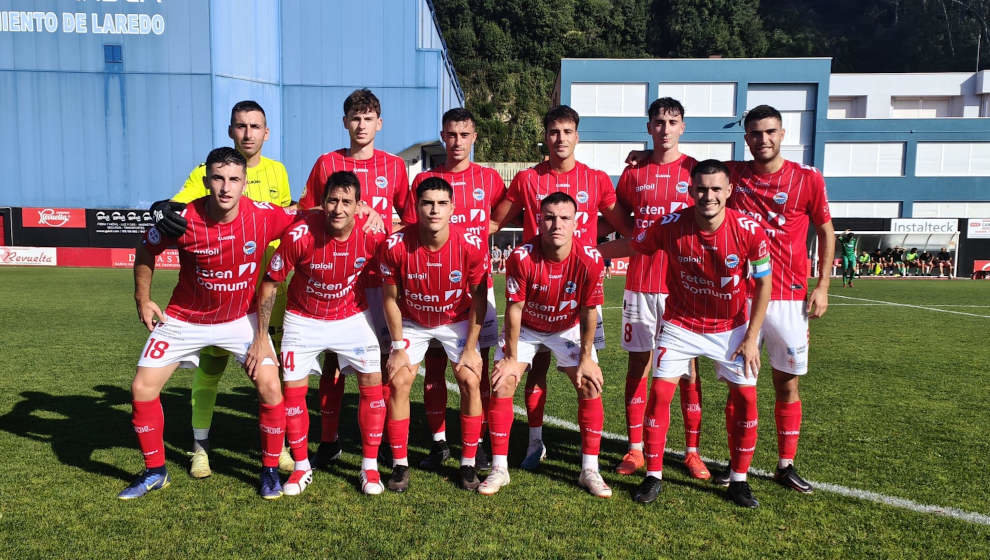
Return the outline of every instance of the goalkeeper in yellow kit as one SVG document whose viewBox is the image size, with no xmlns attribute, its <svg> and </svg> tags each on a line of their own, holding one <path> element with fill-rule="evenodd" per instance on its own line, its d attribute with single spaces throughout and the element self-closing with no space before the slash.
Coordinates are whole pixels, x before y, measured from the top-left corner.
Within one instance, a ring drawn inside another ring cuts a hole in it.
<svg viewBox="0 0 990 560">
<path fill-rule="evenodd" d="M 286 170 L 282 163 L 262 156 L 261 150 L 270 133 L 263 108 L 253 100 L 240 101 L 232 108 L 228 134 L 237 149 L 247 160 L 245 196 L 256 202 L 268 202 L 285 208 L 292 204 L 290 187 Z M 199 366 L 195 369 L 191 396 L 192 424 L 194 439 L 190 475 L 195 478 L 204 478 L 212 475 L 208 458 L 209 435 L 220 378 L 227 365 L 230 353 L 217 347 L 207 347 L 200 352 Z M 167 234 L 176 234 L 171 228 L 185 230 L 185 220 L 177 212 L 184 204 L 208 195 L 203 179 L 206 171 L 205 164 L 200 164 L 190 174 L 183 187 L 171 200 L 178 205 L 163 201 L 156 203 L 153 207 L 157 227 Z M 270 320 L 272 339 L 279 347 L 286 300 L 285 283 L 278 286 L 277 298 Z M 284 447 L 280 462 L 280 469 L 292 471 L 294 463 Z M 275 240 L 267 249 L 263 262 L 266 267 L 279 242 Z M 265 276 L 265 269 L 259 275 L 259 283 Z"/>
</svg>

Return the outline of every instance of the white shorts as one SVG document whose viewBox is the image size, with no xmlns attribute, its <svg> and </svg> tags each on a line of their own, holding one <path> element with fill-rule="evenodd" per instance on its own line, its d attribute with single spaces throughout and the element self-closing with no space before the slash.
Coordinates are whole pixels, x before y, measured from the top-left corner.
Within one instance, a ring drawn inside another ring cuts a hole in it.
<svg viewBox="0 0 990 560">
<path fill-rule="evenodd" d="M 717 378 L 737 385 L 756 385 L 756 378 L 749 378 L 745 376 L 743 359 L 740 355 L 736 360 L 732 360 L 731 356 L 743 341 L 749 323 L 728 331 L 709 334 L 699 334 L 671 324 L 665 324 L 656 348 L 653 366 L 653 377 L 670 378 L 680 377 L 689 374 L 689 361 L 696 357 L 707 357 L 715 362 Z"/>
<path fill-rule="evenodd" d="M 366 311 L 344 319 L 336 320 L 323 320 L 305 317 L 291 312 L 286 313 L 284 323 L 284 332 L 281 347 L 281 355 L 285 381 L 296 381 L 305 379 L 307 375 L 322 375 L 322 369 L 318 356 L 325 350 L 337 353 L 340 372 L 378 373 L 381 371 L 380 360 L 380 348 L 371 324 L 371 313 Z"/>
<path fill-rule="evenodd" d="M 543 333 L 520 325 L 520 332 L 517 344 L 517 362 L 531 364 L 536 353 L 540 351 L 551 351 L 556 358 L 558 367 L 564 368 L 577 366 L 580 358 L 580 325 L 578 324 L 566 330 L 552 333 Z M 495 360 L 501 360 L 504 356 L 504 346 L 505 342 L 503 337 L 496 351 Z M 598 362 L 596 349 L 592 348 L 592 357 L 596 363 Z"/>
<path fill-rule="evenodd" d="M 663 322 L 662 318 L 668 294 L 638 292 L 624 289 L 622 315 L 622 348 L 628 352 L 648 352 L 654 350 Z"/>
<path fill-rule="evenodd" d="M 385 349 L 390 348 L 391 340 L 386 321 L 384 312 L 383 297 L 383 292 L 381 287 L 366 288 L 365 294 L 368 305 L 368 310 L 371 314 L 372 323 L 372 327 L 377 336 L 379 347 Z"/>
<path fill-rule="evenodd" d="M 465 320 L 436 327 L 428 328 L 408 320 L 403 320 L 403 337 L 408 342 L 406 350 L 411 365 L 415 365 L 421 363 L 432 340 L 436 340 L 444 349 L 449 360 L 454 363 L 459 362 L 466 342 L 469 321 Z"/>
<path fill-rule="evenodd" d="M 219 347 L 232 353 L 239 363 L 243 364 L 247 353 L 254 339 L 257 322 L 256 314 L 250 314 L 233 321 L 214 324 L 199 324 L 182 321 L 165 315 L 165 322 L 160 322 L 150 334 L 137 365 L 141 367 L 149 367 L 156 368 L 178 363 L 180 368 L 196 368 L 199 364 L 199 354 L 201 349 L 211 346 Z M 274 361 L 266 359 L 262 365 L 277 365 Z M 268 343 L 274 348 L 269 337 Z"/>
<path fill-rule="evenodd" d="M 598 315 L 596 325 L 594 341 L 594 348 L 598 350 L 604 349 L 606 345 L 605 342 L 605 337 L 602 310 L 602 305 L 597 305 L 596 310 Z M 537 351 L 540 352 L 545 352 L 550 351 L 546 346 Z"/>
<path fill-rule="evenodd" d="M 805 375 L 808 370 L 808 357 L 809 335 L 806 303 L 802 300 L 775 300 L 769 302 L 767 313 L 761 332 L 761 347 L 765 347 L 768 353 L 771 367 L 779 371 L 795 375 Z"/>
<path fill-rule="evenodd" d="M 497 345 L 499 336 L 499 332 L 494 287 L 489 287 L 487 294 L 487 309 L 479 340 L 479 348 L 490 348 Z"/>
</svg>

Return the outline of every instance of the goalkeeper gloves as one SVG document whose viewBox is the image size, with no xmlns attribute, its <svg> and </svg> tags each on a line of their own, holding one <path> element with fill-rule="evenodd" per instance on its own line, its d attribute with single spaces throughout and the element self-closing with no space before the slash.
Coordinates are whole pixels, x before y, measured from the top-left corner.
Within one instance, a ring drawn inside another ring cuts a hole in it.
<svg viewBox="0 0 990 560">
<path fill-rule="evenodd" d="M 152 216 L 155 222 L 155 227 L 162 233 L 168 236 L 177 238 L 183 234 L 187 227 L 187 220 L 179 213 L 185 209 L 186 204 L 165 199 L 154 203 L 151 207 Z"/>
</svg>

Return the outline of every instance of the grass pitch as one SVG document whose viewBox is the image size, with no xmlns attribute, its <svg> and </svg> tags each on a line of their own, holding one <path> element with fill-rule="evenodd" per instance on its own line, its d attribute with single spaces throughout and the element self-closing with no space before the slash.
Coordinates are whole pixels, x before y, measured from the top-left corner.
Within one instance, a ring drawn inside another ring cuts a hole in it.
<svg viewBox="0 0 990 560">
<path fill-rule="evenodd" d="M 383 557 L 652 558 L 990 557 L 990 485 L 989 390 L 990 282 L 859 279 L 852 290 L 834 283 L 827 317 L 811 324 L 811 372 L 801 385 L 804 419 L 797 463 L 801 474 L 811 480 L 874 493 L 874 498 L 911 500 L 908 508 L 836 494 L 821 487 L 806 497 L 757 476 L 750 479 L 761 508 L 746 512 L 726 501 L 723 490 L 689 479 L 674 456 L 667 455 L 664 492 L 656 503 L 643 507 L 628 497 L 640 478 L 609 474 L 625 450 L 624 441 L 603 440 L 602 468 L 616 496 L 598 501 L 576 486 L 581 441 L 576 431 L 545 426 L 549 455 L 540 474 L 517 469 L 526 445 L 526 420 L 517 416 L 510 453 L 511 484 L 492 498 L 457 490 L 453 459 L 445 476 L 413 469 L 411 490 L 403 495 L 362 496 L 357 486 L 359 443 L 356 427 L 356 384 L 349 380 L 342 431 L 345 454 L 333 472 L 318 472 L 305 494 L 269 503 L 257 497 L 258 444 L 255 395 L 245 376 L 232 364 L 223 379 L 212 432 L 214 477 L 197 481 L 186 476 L 191 374 L 180 369 L 165 389 L 167 465 L 174 480 L 171 487 L 133 502 L 120 502 L 114 497 L 143 466 L 130 425 L 129 385 L 146 333 L 135 317 L 129 270 L 4 268 L 0 273 L 0 544 L 1 558 L 162 558 L 204 556 L 294 558 L 328 557 L 365 558 Z M 625 434 L 623 395 L 626 357 L 618 345 L 622 278 L 608 280 L 605 316 L 609 347 L 601 353 L 607 432 Z M 702 365 L 704 416 L 701 455 L 723 461 L 727 459 L 722 411 L 726 392 L 707 363 Z M 753 468 L 772 471 L 776 460 L 772 389 L 767 368 L 759 383 L 761 427 Z M 551 373 L 547 415 L 576 422 L 576 401 L 565 375 Z M 414 391 L 410 458 L 413 465 L 428 451 L 428 439 L 419 386 Z M 974 522 L 911 510 L 912 504 L 926 504 L 978 514 Z M 176 279 L 175 272 L 157 272 L 154 297 L 163 306 Z M 457 396 L 451 393 L 448 411 L 448 439 L 458 440 Z M 667 447 L 679 449 L 684 439 L 676 404 Z M 319 416 L 311 411 L 314 441 L 318 438 Z"/>
</svg>

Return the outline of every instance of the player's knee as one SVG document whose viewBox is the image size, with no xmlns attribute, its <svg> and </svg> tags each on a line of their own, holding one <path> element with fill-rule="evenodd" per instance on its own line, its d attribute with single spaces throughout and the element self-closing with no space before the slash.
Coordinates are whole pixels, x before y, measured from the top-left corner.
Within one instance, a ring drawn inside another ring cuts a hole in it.
<svg viewBox="0 0 990 560">
<path fill-rule="evenodd" d="M 410 392 L 413 379 L 413 375 L 410 368 L 401 368 L 393 373 L 390 377 L 389 382 L 390 387 L 394 394 L 397 394 L 407 396 Z"/>
<path fill-rule="evenodd" d="M 265 404 L 270 405 L 278 404 L 282 399 L 282 393 L 280 383 L 277 374 L 263 375 L 259 375 L 256 380 L 256 384 L 259 396 L 259 400 Z"/>
<path fill-rule="evenodd" d="M 599 397 L 600 393 L 597 388 L 596 388 L 589 383 L 584 382 L 581 387 L 577 389 L 578 394 L 581 399 L 593 399 Z"/>
<path fill-rule="evenodd" d="M 376 372 L 372 373 L 359 373 L 357 377 L 359 386 L 374 386 L 382 384 L 382 376 L 380 372 Z"/>
</svg>

